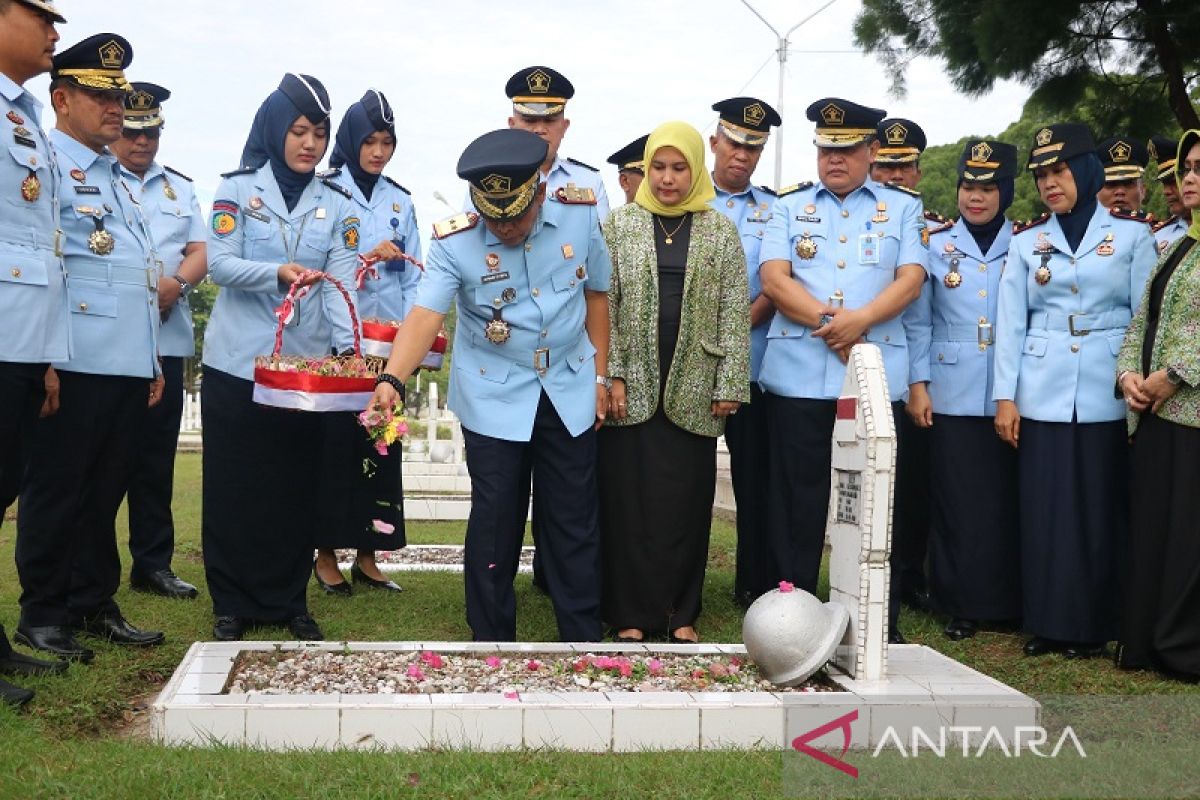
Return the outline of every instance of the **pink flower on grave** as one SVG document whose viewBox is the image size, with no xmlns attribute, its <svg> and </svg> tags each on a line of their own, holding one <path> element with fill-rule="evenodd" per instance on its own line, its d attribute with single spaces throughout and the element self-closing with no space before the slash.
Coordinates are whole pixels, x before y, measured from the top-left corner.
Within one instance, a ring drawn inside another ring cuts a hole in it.
<svg viewBox="0 0 1200 800">
<path fill-rule="evenodd" d="M 493 655 L 488 657 L 484 660 L 487 666 L 492 669 L 497 669 L 501 667 L 501 659 L 497 656 Z"/>
<path fill-rule="evenodd" d="M 395 526 L 383 520 L 377 519 L 372 521 L 372 526 L 375 531 L 381 534 L 391 534 L 395 531 Z"/>
<path fill-rule="evenodd" d="M 389 452 L 388 448 L 388 444 L 383 440 L 379 440 L 374 443 L 374 447 L 378 454 L 382 456 L 386 456 Z"/>
<path fill-rule="evenodd" d="M 577 673 L 582 673 L 588 668 L 588 664 L 585 658 L 580 658 L 573 662 L 572 667 L 573 671 Z"/>
<path fill-rule="evenodd" d="M 718 661 L 712 664 L 709 669 L 710 672 L 713 677 L 728 677 L 729 671 L 726 665 Z"/>
<path fill-rule="evenodd" d="M 778 587 L 780 592 L 785 593 L 789 593 L 794 591 L 795 588 L 793 583 L 783 580 L 785 581 L 780 581 Z"/>
<path fill-rule="evenodd" d="M 597 657 L 592 660 L 592 664 L 596 669 L 605 670 L 611 669 L 614 665 L 612 657 L 602 656 L 601 657 Z"/>
<path fill-rule="evenodd" d="M 444 662 L 440 655 L 431 651 L 423 651 L 420 657 L 421 661 L 427 666 L 436 669 L 443 667 Z"/>
<path fill-rule="evenodd" d="M 407 676 L 418 681 L 425 681 L 425 675 L 418 664 L 411 664 L 407 670 Z"/>
<path fill-rule="evenodd" d="M 740 657 L 736 656 L 732 656 L 729 660 L 730 665 L 733 667 L 740 667 L 744 662 Z"/>
<path fill-rule="evenodd" d="M 632 664 L 627 659 L 623 659 L 617 666 L 621 676 L 626 678 L 631 676 L 632 672 Z"/>
<path fill-rule="evenodd" d="M 697 679 L 706 677 L 706 672 L 703 668 L 698 668 L 693 670 L 692 677 Z"/>
<path fill-rule="evenodd" d="M 647 660 L 646 665 L 649 672 L 653 675 L 661 674 L 663 670 L 663 664 L 661 660 L 656 658 L 651 658 Z"/>
<path fill-rule="evenodd" d="M 526 662 L 526 669 L 529 671 L 536 671 L 540 669 L 542 665 L 537 659 L 531 659 Z"/>
<path fill-rule="evenodd" d="M 506 699 L 513 700 L 518 699 L 518 692 L 514 691 L 506 691 L 502 694 Z"/>
</svg>

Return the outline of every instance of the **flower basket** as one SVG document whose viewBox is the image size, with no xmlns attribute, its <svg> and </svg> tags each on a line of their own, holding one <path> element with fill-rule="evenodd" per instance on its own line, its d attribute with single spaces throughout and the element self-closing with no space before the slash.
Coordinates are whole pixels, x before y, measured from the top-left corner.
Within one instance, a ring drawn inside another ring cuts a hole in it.
<svg viewBox="0 0 1200 800">
<path fill-rule="evenodd" d="M 363 352 L 370 360 L 381 359 L 384 363 L 389 356 L 395 337 L 402 323 L 400 321 L 375 318 L 363 319 Z M 440 370 L 444 362 L 444 357 L 447 347 L 447 335 L 444 325 L 439 331 L 433 345 L 418 367 L 435 371 Z M 375 268 L 378 259 L 360 255 L 356 277 L 358 288 L 362 288 L 367 277 L 378 278 Z M 402 254 L 402 259 L 408 261 L 424 272 L 424 264 L 406 254 Z M 376 362 L 371 365 L 382 371 L 383 365 Z"/>
<path fill-rule="evenodd" d="M 278 319 L 273 353 L 255 358 L 253 400 L 260 404 L 293 410 L 325 412 L 334 411 L 359 411 L 367 406 L 374 392 L 375 375 L 363 357 L 357 317 L 353 301 L 340 282 L 328 274 L 321 273 L 321 279 L 334 284 L 348 305 L 354 337 L 354 355 L 322 356 L 281 356 L 284 325 L 292 315 L 296 303 L 308 293 L 310 288 L 293 284 L 283 302 L 275 312 Z"/>
</svg>

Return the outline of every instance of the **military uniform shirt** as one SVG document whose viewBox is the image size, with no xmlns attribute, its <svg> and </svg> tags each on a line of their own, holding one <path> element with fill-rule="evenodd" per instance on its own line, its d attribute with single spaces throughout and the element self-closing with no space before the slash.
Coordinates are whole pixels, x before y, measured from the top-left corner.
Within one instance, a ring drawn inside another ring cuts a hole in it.
<svg viewBox="0 0 1200 800">
<path fill-rule="evenodd" d="M 384 177 L 376 183 L 368 202 L 348 171 L 343 169 L 333 172 L 329 178 L 352 193 L 361 221 L 359 236 L 359 252 L 366 253 L 385 240 L 394 242 L 400 250 L 418 261 L 422 260 L 422 250 L 414 208 L 409 194 L 398 185 Z M 364 274 L 362 286 L 358 291 L 358 312 L 360 319 L 404 320 L 414 304 L 417 286 L 421 279 L 421 269 L 408 261 L 377 262 L 372 273 Z"/>
<path fill-rule="evenodd" d="M 910 263 L 926 267 L 926 225 L 919 196 L 869 180 L 840 200 L 819 183 L 777 198 L 760 252 L 760 262 L 779 259 L 791 263 L 791 276 L 823 305 L 840 290 L 845 308 L 862 308 L 894 282 L 897 268 Z M 836 400 L 842 389 L 846 366 L 822 340 L 811 335 L 813 330 L 777 312 L 770 326 L 759 381 L 763 389 L 781 397 Z M 900 316 L 873 326 L 865 335 L 867 342 L 878 345 L 883 357 L 891 400 L 903 400 L 908 390 L 909 361 L 905 332 Z"/>
<path fill-rule="evenodd" d="M 752 304 L 762 293 L 760 270 L 760 249 L 776 198 L 774 194 L 760 187 L 750 186 L 740 193 L 729 193 L 716 186 L 714 181 L 716 196 L 710 205 L 733 221 L 737 228 L 745 255 L 749 286 L 749 300 Z M 769 321 L 751 328 L 751 382 L 757 381 L 767 341 Z"/>
<path fill-rule="evenodd" d="M 1071 250 L 1056 216 L 1013 235 L 999 292 L 993 399 L 1014 400 L 1022 417 L 1045 422 L 1107 422 L 1125 419 L 1126 404 L 1114 395 L 1117 357 L 1135 306 L 1140 302 L 1146 280 L 1157 258 L 1151 227 L 1144 222 L 1112 216 L 1107 208 L 1098 205 L 1077 250 Z M 1044 260 L 1050 279 L 1041 284 L 1036 277 Z"/>
<path fill-rule="evenodd" d="M 254 357 L 272 353 L 276 327 L 275 309 L 281 304 L 289 287 L 278 282 L 277 269 L 287 262 L 327 272 L 341 282 L 353 300 L 355 294 L 354 279 L 361 218 L 352 200 L 315 177 L 289 212 L 268 163 L 256 171 L 239 171 L 222 180 L 214 201 L 207 242 L 210 276 L 221 288 L 205 333 L 203 364 L 247 380 L 253 379 Z M 283 332 L 282 354 L 322 356 L 352 347 L 353 335 L 349 310 L 341 294 L 328 281 L 321 281 L 295 306 L 295 314 Z"/>
<path fill-rule="evenodd" d="M 1172 216 L 1163 226 L 1154 228 L 1154 235 L 1158 254 L 1165 253 L 1169 246 L 1187 233 L 1188 226 L 1180 217 Z"/>
<path fill-rule="evenodd" d="M 122 167 L 122 174 L 126 182 L 137 193 L 158 255 L 162 263 L 162 275 L 169 276 L 177 273 L 189 243 L 206 241 L 206 228 L 191 180 L 165 170 L 158 162 L 152 162 L 143 180 Z M 191 357 L 195 355 L 194 333 L 191 309 L 187 298 L 181 296 L 160 328 L 159 339 L 159 354 L 165 357 Z"/>
<path fill-rule="evenodd" d="M 571 436 L 578 436 L 595 422 L 595 349 L 586 333 L 585 290 L 608 292 L 612 261 L 599 228 L 595 206 L 544 202 L 530 235 L 522 245 L 503 246 L 480 219 L 473 228 L 432 241 L 425 275 L 418 289 L 417 305 L 444 315 L 456 300 L 458 312 L 454 341 L 449 406 L 469 431 L 511 441 L 530 441 L 541 392 L 546 392 Z M 484 337 L 485 326 L 498 314 L 510 327 L 511 337 L 499 345 Z"/>
<path fill-rule="evenodd" d="M 50 142 L 40 123 L 42 105 L 34 96 L 0 72 L 0 131 L 7 153 L 0 160 L 0 280 L 0 362 L 39 363 L 65 360 L 70 355 L 66 276 L 61 258 L 55 253 L 56 233 L 59 228 L 59 174 Z"/>
<path fill-rule="evenodd" d="M 69 360 L 54 362 L 55 368 L 93 374 L 151 378 L 159 373 L 157 343 L 160 322 L 157 301 L 157 280 L 161 269 L 141 209 L 128 182 L 121 175 L 118 161 L 107 149 L 99 154 L 57 129 L 49 134 L 63 178 L 59 193 L 61 222 L 64 233 L 63 255 L 68 275 L 68 293 L 73 351 Z"/>
</svg>

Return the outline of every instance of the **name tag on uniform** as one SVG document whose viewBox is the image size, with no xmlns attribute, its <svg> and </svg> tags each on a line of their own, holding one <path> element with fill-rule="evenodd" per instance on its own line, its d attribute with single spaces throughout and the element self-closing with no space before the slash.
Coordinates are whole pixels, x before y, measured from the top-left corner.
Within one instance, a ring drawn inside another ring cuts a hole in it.
<svg viewBox="0 0 1200 800">
<path fill-rule="evenodd" d="M 100 188 L 96 186 L 79 185 L 74 187 L 75 193 L 77 194 L 96 195 L 100 195 Z"/>
<path fill-rule="evenodd" d="M 860 235 L 859 240 L 859 263 L 873 265 L 879 263 L 879 235 L 874 233 L 865 233 Z"/>
<path fill-rule="evenodd" d="M 36 142 L 32 139 L 20 135 L 14 134 L 14 142 L 19 145 L 29 148 L 36 148 Z"/>
<path fill-rule="evenodd" d="M 510 277 L 510 273 L 506 271 L 502 272 L 492 273 L 481 276 L 481 283 L 485 284 L 489 284 L 494 282 L 508 280 Z"/>
<path fill-rule="evenodd" d="M 267 215 L 247 208 L 243 210 L 245 216 L 259 221 L 269 223 L 270 219 Z"/>
<path fill-rule="evenodd" d="M 796 221 L 810 223 L 821 223 L 821 218 L 816 216 L 804 215 L 797 215 L 795 218 Z"/>
</svg>

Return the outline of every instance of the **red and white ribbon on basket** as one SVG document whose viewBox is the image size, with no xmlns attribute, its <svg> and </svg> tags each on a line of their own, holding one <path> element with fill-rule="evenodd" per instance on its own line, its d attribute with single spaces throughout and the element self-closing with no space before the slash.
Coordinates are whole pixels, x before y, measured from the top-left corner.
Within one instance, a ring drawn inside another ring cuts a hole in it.
<svg viewBox="0 0 1200 800">
<path fill-rule="evenodd" d="M 380 277 L 375 265 L 384 259 L 373 256 L 360 255 L 356 257 L 359 263 L 355 275 L 357 288 L 362 289 L 367 279 L 375 280 Z M 407 254 L 402 252 L 397 260 L 407 261 L 415 266 L 424 273 L 425 265 L 420 261 Z"/>
</svg>

